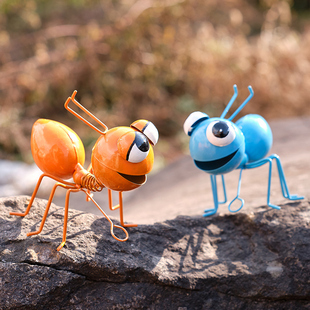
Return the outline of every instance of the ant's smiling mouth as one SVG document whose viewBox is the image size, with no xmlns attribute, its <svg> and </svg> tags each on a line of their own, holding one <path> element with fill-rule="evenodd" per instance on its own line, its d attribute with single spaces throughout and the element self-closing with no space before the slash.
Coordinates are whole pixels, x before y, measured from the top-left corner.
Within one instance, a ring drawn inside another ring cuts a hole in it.
<svg viewBox="0 0 310 310">
<path fill-rule="evenodd" d="M 231 160 L 235 155 L 238 151 L 237 149 L 236 151 L 227 156 L 216 160 L 210 161 L 200 161 L 194 160 L 194 161 L 196 165 L 199 169 L 208 171 L 217 169 L 223 166 Z"/>
<path fill-rule="evenodd" d="M 118 174 L 130 182 L 138 185 L 143 185 L 146 181 L 146 175 L 129 175 L 118 172 Z"/>
</svg>

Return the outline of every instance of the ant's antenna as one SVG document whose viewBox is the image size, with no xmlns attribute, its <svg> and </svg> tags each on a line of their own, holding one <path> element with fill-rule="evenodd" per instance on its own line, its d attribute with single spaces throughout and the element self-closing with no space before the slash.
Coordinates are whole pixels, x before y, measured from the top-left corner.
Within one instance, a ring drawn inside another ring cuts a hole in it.
<svg viewBox="0 0 310 310">
<path fill-rule="evenodd" d="M 79 103 L 75 98 L 77 91 L 75 90 L 72 94 L 70 98 L 69 96 L 64 105 L 66 109 L 89 126 L 100 134 L 105 134 L 105 133 L 108 129 L 108 127 L 95 116 Z M 88 121 L 81 116 L 76 112 L 69 107 L 68 105 L 70 101 L 71 101 L 89 116 L 100 125 L 104 128 L 104 132 L 93 125 Z"/>
<path fill-rule="evenodd" d="M 220 117 L 220 118 L 224 118 L 231 107 L 235 100 L 238 95 L 238 91 L 236 83 L 233 87 L 234 89 L 234 94 L 227 105 L 222 114 Z"/>
<path fill-rule="evenodd" d="M 248 87 L 250 94 L 246 99 L 239 107 L 231 116 L 228 120 L 230 120 L 231 121 L 243 108 L 250 100 L 253 96 L 254 94 L 253 90 L 251 86 L 248 86 Z"/>
</svg>

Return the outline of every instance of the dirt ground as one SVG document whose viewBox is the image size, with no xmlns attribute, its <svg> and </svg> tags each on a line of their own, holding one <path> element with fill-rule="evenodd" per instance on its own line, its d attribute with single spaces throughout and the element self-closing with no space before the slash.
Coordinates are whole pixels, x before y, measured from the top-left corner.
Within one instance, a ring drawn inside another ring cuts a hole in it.
<svg viewBox="0 0 310 310">
<path fill-rule="evenodd" d="M 193 216 L 202 215 L 204 210 L 213 207 L 213 200 L 209 175 L 196 168 L 190 156 L 185 155 L 161 171 L 150 175 L 146 184 L 135 190 L 124 194 L 124 218 L 126 222 L 141 224 L 150 224 L 174 218 L 179 215 L 186 215 Z M 280 156 L 290 193 L 301 195 L 310 200 L 310 118 L 299 118 L 280 120 L 270 122 L 274 140 L 271 152 Z M 241 191 L 240 195 L 245 201 L 244 207 L 240 212 L 264 211 L 270 209 L 266 206 L 268 174 L 268 164 L 259 168 L 243 171 Z M 81 193 L 71 194 L 70 207 L 92 213 L 101 214 L 93 204 L 85 201 L 85 195 Z M 281 192 L 275 163 L 274 162 L 271 192 L 271 204 L 281 204 L 289 201 L 283 198 Z M 225 175 L 228 202 L 234 198 L 237 192 L 239 169 Z M 118 211 L 109 211 L 107 192 L 104 188 L 102 192 L 93 194 L 95 199 L 107 214 L 119 219 Z M 64 206 L 64 196 L 56 196 L 54 201 L 57 205 Z M 219 206 L 218 213 L 229 213 L 227 203 Z M 118 204 L 118 193 L 114 193 L 114 204 Z M 219 186 L 219 195 L 221 196 L 221 186 Z"/>
</svg>

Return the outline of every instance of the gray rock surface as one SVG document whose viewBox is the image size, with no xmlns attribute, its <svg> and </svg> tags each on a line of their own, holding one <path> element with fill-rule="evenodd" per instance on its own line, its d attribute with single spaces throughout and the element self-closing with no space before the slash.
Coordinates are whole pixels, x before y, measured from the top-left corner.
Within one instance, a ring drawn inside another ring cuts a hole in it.
<svg viewBox="0 0 310 310">
<path fill-rule="evenodd" d="M 221 214 L 209 218 L 182 216 L 152 225 L 140 225 L 136 228 L 128 228 L 129 240 L 125 242 L 119 242 L 111 237 L 108 222 L 105 218 L 71 209 L 69 213 L 67 244 L 59 253 L 55 250 L 62 240 L 63 208 L 52 205 L 43 232 L 36 236 L 26 237 L 26 233 L 37 229 L 43 215 L 46 200 L 36 199 L 30 213 L 24 218 L 9 215 L 9 211 L 24 211 L 29 197 L 0 198 L 0 310 L 27 309 L 176 309 L 180 310 L 201 309 L 310 309 L 310 212 L 308 200 L 282 205 L 282 210 L 265 209 L 255 213 Z"/>
</svg>

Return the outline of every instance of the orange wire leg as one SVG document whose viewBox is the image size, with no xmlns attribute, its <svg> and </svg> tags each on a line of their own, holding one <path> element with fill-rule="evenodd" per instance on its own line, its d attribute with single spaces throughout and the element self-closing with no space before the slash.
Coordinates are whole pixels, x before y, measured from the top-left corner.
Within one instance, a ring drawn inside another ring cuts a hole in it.
<svg viewBox="0 0 310 310">
<path fill-rule="evenodd" d="M 122 192 L 119 192 L 119 201 L 120 217 L 120 222 L 123 227 L 136 227 L 139 225 L 135 224 L 125 224 L 123 218 L 123 199 Z"/>
<path fill-rule="evenodd" d="M 14 212 L 10 212 L 10 215 L 22 216 L 26 216 L 29 212 L 30 210 L 36 195 L 43 178 L 43 177 L 47 176 L 46 174 L 42 174 L 39 178 L 37 183 L 30 200 L 26 210 L 24 213 Z"/>
<path fill-rule="evenodd" d="M 66 182 L 49 174 L 45 173 L 43 173 L 39 178 L 37 183 L 30 200 L 26 210 L 24 213 L 14 212 L 10 212 L 10 215 L 22 216 L 26 216 L 29 212 L 30 210 L 37 193 L 40 185 L 44 177 L 49 177 L 55 180 L 55 181 L 63 183 L 70 186 L 74 186 L 74 183 L 72 183 Z"/>
<path fill-rule="evenodd" d="M 82 191 L 86 193 L 86 194 L 89 198 L 96 206 L 101 212 L 109 222 L 111 226 L 110 229 L 111 235 L 117 240 L 123 242 L 127 240 L 128 240 L 129 235 L 125 228 L 118 225 L 114 225 L 112 221 L 108 216 L 101 208 L 98 204 L 86 190 L 82 189 L 81 189 Z M 117 228 L 122 229 L 126 236 L 124 239 L 121 239 L 116 236 L 115 235 L 113 229 L 114 231 L 114 227 Z"/>
<path fill-rule="evenodd" d="M 136 227 L 139 225 L 135 224 L 126 224 L 124 223 L 123 214 L 123 200 L 122 193 L 120 190 L 119 195 L 119 204 L 115 206 L 113 206 L 112 197 L 112 191 L 109 189 L 108 188 L 109 206 L 110 210 L 115 211 L 113 210 L 119 209 L 120 211 L 120 222 L 123 227 Z"/>
<path fill-rule="evenodd" d="M 41 232 L 44 226 L 49 210 L 51 203 L 57 187 L 60 186 L 66 188 L 70 188 L 70 186 L 64 184 L 58 183 L 56 183 L 53 187 L 48 201 L 46 207 L 42 220 L 40 226 L 38 230 L 34 232 L 31 232 L 27 233 L 27 236 L 30 236 L 38 234 Z"/>
<path fill-rule="evenodd" d="M 122 227 L 117 225 L 114 225 L 110 218 L 107 215 L 100 207 L 94 199 L 93 199 L 91 194 L 89 194 L 88 190 L 87 190 L 80 188 L 69 188 L 66 194 L 65 207 L 64 217 L 64 221 L 63 236 L 62 243 L 58 246 L 57 251 L 59 251 L 62 249 L 66 242 L 67 226 L 68 219 L 69 201 L 70 193 L 73 192 L 83 191 L 89 199 L 93 202 L 106 218 L 110 223 L 111 226 L 110 231 L 112 236 L 117 240 L 123 242 L 127 240 L 129 236 L 127 231 Z M 118 238 L 114 233 L 114 227 L 123 230 L 126 236 L 124 239 Z"/>
<path fill-rule="evenodd" d="M 64 220 L 63 236 L 62 243 L 58 246 L 57 251 L 59 251 L 62 249 L 66 242 L 67 225 L 68 219 L 69 201 L 69 197 L 71 192 L 77 192 L 81 190 L 80 188 L 74 188 L 76 189 L 71 188 L 67 190 L 65 201 L 65 205 Z"/>
<path fill-rule="evenodd" d="M 115 210 L 121 207 L 120 206 L 119 204 L 114 206 L 113 207 L 112 190 L 110 189 L 108 189 L 108 193 L 109 205 L 110 210 L 114 211 Z"/>
</svg>

